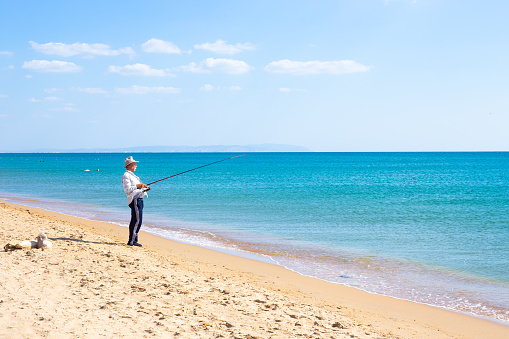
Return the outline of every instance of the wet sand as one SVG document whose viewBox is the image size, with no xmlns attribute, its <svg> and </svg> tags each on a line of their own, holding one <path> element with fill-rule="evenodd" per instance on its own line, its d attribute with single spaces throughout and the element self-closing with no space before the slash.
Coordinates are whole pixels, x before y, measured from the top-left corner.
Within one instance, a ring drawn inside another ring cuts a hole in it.
<svg viewBox="0 0 509 339">
<path fill-rule="evenodd" d="M 143 248 L 125 246 L 128 231 L 124 227 L 72 217 L 35 208 L 0 202 L 0 337 L 37 338 L 153 337 L 162 338 L 455 338 L 509 338 L 509 326 L 495 322 L 424 305 L 377 295 L 303 276 L 278 266 L 175 242 L 142 232 L 140 238 Z M 3 251 L 4 244 L 34 239 L 42 228 L 53 242 L 53 251 L 39 249 Z"/>
</svg>

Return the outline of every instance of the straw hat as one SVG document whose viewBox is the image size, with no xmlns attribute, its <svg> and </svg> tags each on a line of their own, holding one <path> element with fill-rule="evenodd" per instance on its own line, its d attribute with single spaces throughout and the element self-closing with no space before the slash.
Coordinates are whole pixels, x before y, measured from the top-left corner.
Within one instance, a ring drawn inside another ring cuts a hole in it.
<svg viewBox="0 0 509 339">
<path fill-rule="evenodd" d="M 128 168 L 126 167 L 132 163 L 136 163 L 140 161 L 135 161 L 132 156 L 129 156 L 129 157 L 125 159 L 125 163 L 124 168 Z"/>
</svg>

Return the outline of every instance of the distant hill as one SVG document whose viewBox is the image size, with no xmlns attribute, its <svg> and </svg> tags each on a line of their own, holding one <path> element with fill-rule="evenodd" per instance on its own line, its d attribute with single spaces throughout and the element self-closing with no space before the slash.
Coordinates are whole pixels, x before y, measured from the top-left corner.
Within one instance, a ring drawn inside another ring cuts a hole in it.
<svg viewBox="0 0 509 339">
<path fill-rule="evenodd" d="M 28 153 L 141 153 L 145 152 L 150 153 L 177 152 L 181 153 L 192 152 L 273 152 L 312 152 L 305 147 L 301 146 L 278 144 L 257 144 L 255 145 L 221 145 L 199 146 L 139 146 L 120 148 L 91 148 L 69 149 L 41 149 L 30 151 L 24 151 Z"/>
</svg>

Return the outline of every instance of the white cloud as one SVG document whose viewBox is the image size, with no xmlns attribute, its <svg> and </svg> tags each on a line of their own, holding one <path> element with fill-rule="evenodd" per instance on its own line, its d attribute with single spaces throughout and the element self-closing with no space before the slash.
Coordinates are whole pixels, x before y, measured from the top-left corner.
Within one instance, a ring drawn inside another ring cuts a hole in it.
<svg viewBox="0 0 509 339">
<path fill-rule="evenodd" d="M 44 119 L 52 119 L 53 117 L 52 115 L 46 114 L 34 114 L 31 116 L 35 119 L 41 118 Z"/>
<path fill-rule="evenodd" d="M 201 91 L 212 91 L 216 88 L 215 87 L 209 84 L 207 84 L 200 88 Z"/>
<path fill-rule="evenodd" d="M 76 91 L 91 94 L 106 94 L 109 92 L 101 88 L 81 88 L 79 87 L 75 89 Z"/>
<path fill-rule="evenodd" d="M 61 111 L 68 112 L 78 112 L 79 110 L 75 108 L 73 104 L 68 104 L 63 107 L 59 107 L 53 108 L 48 109 L 48 111 L 57 112 Z"/>
<path fill-rule="evenodd" d="M 98 44 L 76 43 L 72 44 L 58 43 L 53 42 L 42 44 L 30 41 L 32 48 L 39 52 L 49 55 L 56 55 L 66 57 L 78 55 L 95 56 L 116 56 L 122 54 L 134 55 L 135 53 L 133 49 L 129 47 L 116 50 L 111 49 L 111 47 L 105 44 Z"/>
<path fill-rule="evenodd" d="M 206 69 L 205 70 L 203 66 L 194 62 L 191 62 L 191 63 L 185 66 L 182 66 L 177 69 L 178 70 L 186 72 L 199 73 L 211 73 L 211 71 Z"/>
<path fill-rule="evenodd" d="M 8 51 L 0 51 L 0 55 L 9 56 L 11 56 L 15 53 Z"/>
<path fill-rule="evenodd" d="M 279 88 L 279 91 L 286 93 L 295 92 L 304 92 L 306 91 L 302 89 L 298 89 L 284 88 Z"/>
<path fill-rule="evenodd" d="M 56 88 L 47 88 L 49 89 L 45 89 L 44 91 L 49 94 L 51 93 L 63 91 L 62 89 Z"/>
<path fill-rule="evenodd" d="M 60 101 L 64 99 L 60 98 L 57 98 L 59 97 L 50 96 L 52 97 L 46 97 L 42 100 L 34 98 L 33 97 L 29 99 L 29 102 L 37 103 L 44 102 Z"/>
<path fill-rule="evenodd" d="M 58 107 L 52 107 L 48 109 L 48 111 L 53 112 L 76 112 L 81 111 L 75 108 L 76 105 L 73 103 L 67 102 L 68 103 L 64 103 Z"/>
<path fill-rule="evenodd" d="M 0 99 L 8 98 L 9 96 L 5 94 L 1 94 L 0 92 Z"/>
<path fill-rule="evenodd" d="M 109 66 L 108 71 L 112 73 L 116 73 L 125 76 L 176 76 L 168 72 L 168 70 L 158 69 L 152 69 L 149 65 L 136 63 L 138 64 L 122 66 Z"/>
<path fill-rule="evenodd" d="M 265 71 L 272 73 L 300 75 L 319 74 L 342 74 L 368 71 L 370 67 L 360 64 L 350 60 L 332 61 L 311 61 L 305 62 L 285 60 L 275 61 L 270 63 L 265 67 Z"/>
<path fill-rule="evenodd" d="M 64 99 L 60 98 L 52 96 L 53 97 L 46 97 L 45 96 L 44 101 L 60 101 Z"/>
<path fill-rule="evenodd" d="M 25 69 L 40 72 L 77 72 L 82 71 L 83 67 L 70 62 L 67 62 L 55 60 L 51 61 L 43 60 L 33 60 L 28 62 L 24 62 L 22 68 Z"/>
<path fill-rule="evenodd" d="M 180 93 L 181 90 L 179 88 L 167 87 L 153 87 L 141 86 L 133 85 L 133 86 L 126 88 L 117 88 L 114 90 L 118 93 L 123 94 L 145 94 L 154 93 L 173 94 Z"/>
<path fill-rule="evenodd" d="M 9 116 L 6 114 L 0 114 L 0 118 L 6 118 Z"/>
<path fill-rule="evenodd" d="M 222 89 L 220 86 L 216 87 L 213 86 L 209 84 L 207 84 L 200 88 L 200 91 L 211 91 L 216 90 L 218 91 Z M 243 89 L 239 86 L 231 86 L 226 88 L 225 89 L 225 90 L 236 91 L 240 91 Z"/>
<path fill-rule="evenodd" d="M 126 54 L 132 56 L 136 55 L 136 52 L 130 47 L 124 47 L 126 48 L 122 48 L 118 49 L 119 54 Z"/>
<path fill-rule="evenodd" d="M 255 49 L 253 45 L 249 43 L 243 43 L 245 44 L 238 43 L 234 45 L 227 45 L 225 41 L 219 39 L 213 43 L 206 43 L 194 45 L 195 49 L 207 50 L 219 54 L 226 54 L 231 55 L 239 53 L 246 50 L 253 50 Z"/>
<path fill-rule="evenodd" d="M 238 60 L 226 59 L 221 59 L 207 58 L 207 59 L 198 64 L 193 62 L 186 66 L 181 66 L 179 70 L 196 73 L 208 73 L 217 72 L 231 74 L 243 74 L 248 72 L 253 68 L 243 61 Z"/>
<path fill-rule="evenodd" d="M 158 39 L 153 38 L 142 44 L 142 47 L 143 51 L 150 53 L 157 53 L 176 54 L 180 54 L 182 53 L 179 47 L 174 44 L 171 42 L 169 42 Z"/>
</svg>

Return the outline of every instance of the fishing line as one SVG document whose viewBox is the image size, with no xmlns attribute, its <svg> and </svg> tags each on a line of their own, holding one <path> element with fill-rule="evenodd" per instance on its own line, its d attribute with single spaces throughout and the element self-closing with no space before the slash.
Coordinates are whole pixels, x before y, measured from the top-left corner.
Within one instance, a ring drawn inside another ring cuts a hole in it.
<svg viewBox="0 0 509 339">
<path fill-rule="evenodd" d="M 185 171 L 177 174 L 172 175 L 168 177 L 155 181 L 151 183 L 147 184 L 149 186 L 153 184 L 179 175 L 192 171 L 208 166 L 221 162 L 239 157 L 246 155 L 244 154 L 240 155 L 228 158 L 217 161 L 207 164 L 191 169 Z"/>
</svg>

